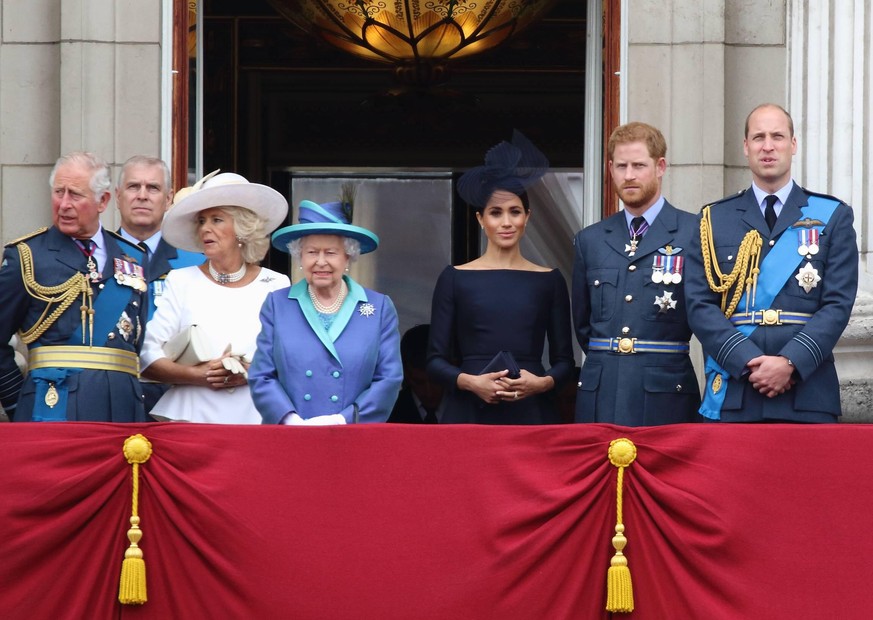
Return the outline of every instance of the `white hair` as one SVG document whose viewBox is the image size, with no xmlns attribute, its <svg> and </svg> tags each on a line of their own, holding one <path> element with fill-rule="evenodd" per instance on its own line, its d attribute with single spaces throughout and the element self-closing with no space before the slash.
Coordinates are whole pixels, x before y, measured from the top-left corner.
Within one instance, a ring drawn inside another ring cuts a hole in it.
<svg viewBox="0 0 873 620">
<path fill-rule="evenodd" d="M 80 151 L 75 151 L 58 158 L 50 174 L 49 185 L 53 188 L 57 170 L 64 165 L 74 163 L 82 166 L 91 171 L 92 175 L 90 179 L 89 186 L 93 193 L 95 198 L 99 201 L 103 195 L 110 192 L 111 184 L 111 171 L 109 166 L 105 160 L 93 153 Z"/>
<path fill-rule="evenodd" d="M 343 236 L 344 250 L 350 262 L 355 262 L 359 257 L 361 253 L 361 246 L 358 240 L 348 237 Z M 287 245 L 288 252 L 294 259 L 299 259 L 301 255 L 303 242 L 306 237 L 301 237 L 291 240 Z"/>
</svg>

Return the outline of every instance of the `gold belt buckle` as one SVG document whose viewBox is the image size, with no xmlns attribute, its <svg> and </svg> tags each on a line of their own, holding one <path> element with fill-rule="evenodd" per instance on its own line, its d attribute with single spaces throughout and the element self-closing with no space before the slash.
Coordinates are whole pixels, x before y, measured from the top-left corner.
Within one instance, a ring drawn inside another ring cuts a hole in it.
<svg viewBox="0 0 873 620">
<path fill-rule="evenodd" d="M 619 339 L 617 347 L 619 353 L 626 354 L 634 353 L 636 338 L 629 338 L 625 337 Z"/>
<path fill-rule="evenodd" d="M 758 325 L 766 326 L 781 325 L 781 310 L 769 309 L 762 311 L 762 318 Z"/>
</svg>

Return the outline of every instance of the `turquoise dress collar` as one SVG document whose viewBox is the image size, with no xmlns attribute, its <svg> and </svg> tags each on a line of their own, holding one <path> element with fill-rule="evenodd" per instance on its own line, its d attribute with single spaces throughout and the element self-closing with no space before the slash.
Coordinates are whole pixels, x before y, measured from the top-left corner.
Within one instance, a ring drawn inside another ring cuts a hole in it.
<svg viewBox="0 0 873 620">
<path fill-rule="evenodd" d="M 340 336 L 351 319 L 359 303 L 364 303 L 368 301 L 366 290 L 348 276 L 342 276 L 348 288 L 348 293 L 329 330 L 325 329 L 310 298 L 306 280 L 299 281 L 290 288 L 288 298 L 297 300 L 308 323 L 313 332 L 336 360 L 342 365 L 342 361 L 337 353 L 334 343 Z"/>
</svg>

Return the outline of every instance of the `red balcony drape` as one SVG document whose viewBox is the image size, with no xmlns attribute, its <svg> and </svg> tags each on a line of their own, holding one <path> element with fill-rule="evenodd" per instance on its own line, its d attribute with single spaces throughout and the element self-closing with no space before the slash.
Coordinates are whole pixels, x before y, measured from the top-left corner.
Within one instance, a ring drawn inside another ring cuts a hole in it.
<svg viewBox="0 0 873 620">
<path fill-rule="evenodd" d="M 523 427 L 365 425 L 349 427 L 230 427 L 177 424 L 123 425 L 87 423 L 0 424 L 0 618 L 178 618 L 500 620 L 627 619 L 873 618 L 873 538 L 868 525 L 873 517 L 873 426 L 697 425 L 633 429 L 602 425 Z M 139 508 L 149 601 L 141 606 L 121 606 L 116 597 L 131 508 L 131 469 L 121 453 L 125 439 L 136 432 L 147 436 L 155 452 L 140 470 Z M 616 469 L 606 458 L 610 440 L 631 438 L 639 454 L 624 476 L 623 513 L 636 611 L 612 616 L 604 610 L 616 512 Z"/>
</svg>

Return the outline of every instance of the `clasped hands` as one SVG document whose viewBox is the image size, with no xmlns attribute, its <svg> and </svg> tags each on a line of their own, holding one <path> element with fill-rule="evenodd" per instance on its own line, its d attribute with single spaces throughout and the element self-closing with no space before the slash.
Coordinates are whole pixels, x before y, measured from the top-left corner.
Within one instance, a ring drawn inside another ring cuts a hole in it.
<svg viewBox="0 0 873 620">
<path fill-rule="evenodd" d="M 519 379 L 512 379 L 507 376 L 507 370 L 479 375 L 469 375 L 465 374 L 459 377 L 459 387 L 471 391 L 487 404 L 493 404 L 518 400 L 544 392 L 550 388 L 554 380 L 550 377 L 539 377 L 522 368 Z"/>
<path fill-rule="evenodd" d="M 749 383 L 762 394 L 770 398 L 783 394 L 797 383 L 793 377 L 794 368 L 784 356 L 761 355 L 750 360 L 747 365 L 751 372 L 748 377 Z"/>
<path fill-rule="evenodd" d="M 229 344 L 221 358 L 205 362 L 207 380 L 209 387 L 216 390 L 225 389 L 232 390 L 247 383 L 247 371 L 250 365 L 243 354 L 232 353 Z"/>
</svg>

